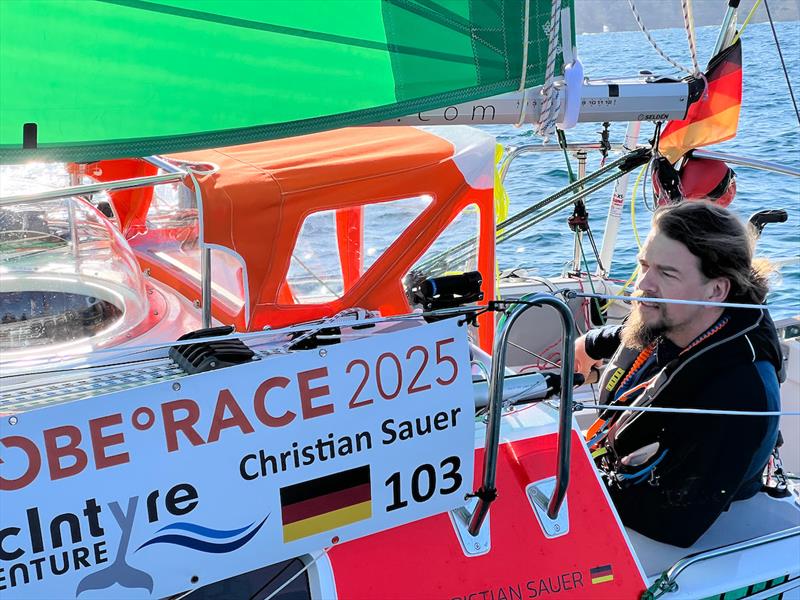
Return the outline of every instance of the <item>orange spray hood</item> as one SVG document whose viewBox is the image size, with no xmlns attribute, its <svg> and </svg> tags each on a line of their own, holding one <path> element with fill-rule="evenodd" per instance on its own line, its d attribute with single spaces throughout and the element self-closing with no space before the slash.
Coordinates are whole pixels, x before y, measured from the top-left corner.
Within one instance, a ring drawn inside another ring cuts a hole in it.
<svg viewBox="0 0 800 600">
<path fill-rule="evenodd" d="M 470 204 L 479 206 L 479 237 L 478 268 L 483 273 L 485 302 L 494 298 L 494 226 L 493 197 L 494 139 L 489 135 L 463 127 L 424 130 L 410 127 L 348 128 L 283 140 L 177 155 L 181 160 L 214 163 L 220 170 L 198 178 L 201 196 L 203 243 L 235 252 L 245 264 L 245 306 L 237 316 L 214 313 L 215 318 L 254 330 L 267 326 L 276 327 L 332 315 L 350 306 L 378 310 L 384 315 L 405 313 L 411 309 L 401 280 L 448 225 Z M 344 290 L 341 298 L 312 304 L 297 302 L 287 281 L 291 259 L 304 219 L 315 212 L 335 210 L 337 239 Z M 363 206 L 428 195 L 433 200 L 367 269 L 362 265 Z M 491 344 L 491 320 L 481 328 L 481 346 Z"/>
</svg>

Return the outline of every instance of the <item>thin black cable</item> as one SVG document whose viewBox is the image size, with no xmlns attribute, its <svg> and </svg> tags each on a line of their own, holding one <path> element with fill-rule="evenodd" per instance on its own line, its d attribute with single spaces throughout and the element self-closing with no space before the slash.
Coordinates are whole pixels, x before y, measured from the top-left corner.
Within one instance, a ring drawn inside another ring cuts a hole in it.
<svg viewBox="0 0 800 600">
<path fill-rule="evenodd" d="M 653 203 L 648 203 L 648 175 L 653 182 L 656 176 L 653 172 L 655 168 L 656 157 L 660 155 L 659 150 L 660 138 L 662 126 L 662 122 L 658 121 L 655 126 L 653 138 L 651 142 L 652 146 L 652 158 L 646 167 L 643 184 L 642 195 L 643 202 L 647 210 L 652 213 L 656 210 L 657 206 L 654 191 L 653 193 L 652 183 L 649 189 L 652 193 L 651 199 Z"/>
<path fill-rule="evenodd" d="M 598 249 L 591 229 L 587 221 L 587 232 L 590 243 L 592 247 L 595 258 L 598 266 L 601 271 L 605 271 L 604 267 L 602 263 Z"/>
<path fill-rule="evenodd" d="M 764 4 L 772 31 L 776 46 L 782 66 L 787 85 L 797 118 L 799 126 L 800 124 L 800 111 L 798 111 L 798 107 L 794 96 L 788 72 L 784 60 L 771 14 L 769 9 L 767 0 L 764 0 Z"/>
<path fill-rule="evenodd" d="M 652 194 L 651 200 L 652 204 L 648 203 L 648 176 L 654 180 L 655 175 L 650 174 L 654 167 L 654 161 L 651 161 L 645 168 L 642 192 L 642 201 L 648 211 L 652 213 L 655 211 L 656 205 L 655 193 L 652 190 L 652 185 L 649 187 Z"/>
<path fill-rule="evenodd" d="M 293 567 L 295 562 L 299 562 L 299 567 L 298 572 L 303 566 L 302 560 L 295 558 L 288 561 L 286 565 L 282 568 L 270 579 L 250 596 L 249 600 L 254 600 L 266 590 L 288 570 Z M 293 573 L 291 577 L 296 577 L 298 573 Z"/>
<path fill-rule="evenodd" d="M 577 237 L 577 239 L 587 276 L 588 281 L 593 294 L 596 294 L 591 274 L 589 271 L 589 267 L 580 237 Z M 597 313 L 602 325 L 606 325 L 606 320 L 603 314 L 598 298 L 593 298 L 593 300 Z M 589 321 L 588 325 L 590 329 L 593 321 L 591 317 L 591 310 L 589 313 Z M 580 279 L 580 270 L 579 268 L 578 273 Z"/>
</svg>

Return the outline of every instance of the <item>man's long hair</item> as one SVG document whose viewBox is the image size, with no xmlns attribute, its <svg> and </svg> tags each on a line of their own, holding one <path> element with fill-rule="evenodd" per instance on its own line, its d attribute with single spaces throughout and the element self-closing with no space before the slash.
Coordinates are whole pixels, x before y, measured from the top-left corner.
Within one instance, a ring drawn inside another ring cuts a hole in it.
<svg viewBox="0 0 800 600">
<path fill-rule="evenodd" d="M 764 302 L 768 291 L 769 262 L 753 258 L 755 235 L 734 215 L 724 208 L 709 202 L 689 202 L 685 201 L 658 209 L 653 218 L 653 226 L 670 238 L 685 245 L 691 253 L 699 259 L 701 272 L 708 279 L 723 277 L 730 281 L 731 287 L 726 302 L 760 304 Z"/>
</svg>

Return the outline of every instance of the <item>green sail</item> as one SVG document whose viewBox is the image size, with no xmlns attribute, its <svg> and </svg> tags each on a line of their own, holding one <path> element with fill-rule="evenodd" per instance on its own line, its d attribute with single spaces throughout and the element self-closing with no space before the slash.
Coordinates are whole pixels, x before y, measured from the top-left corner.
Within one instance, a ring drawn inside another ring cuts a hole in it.
<svg viewBox="0 0 800 600">
<path fill-rule="evenodd" d="M 33 160 L 81 161 L 172 152 L 252 142 L 384 120 L 518 89 L 522 73 L 525 0 L 93 0 L 15 0 L 0 2 L 0 164 Z M 529 35 L 526 86 L 540 85 L 544 80 L 551 1 L 529 0 Z M 572 14 L 572 0 L 561 2 Z"/>
</svg>

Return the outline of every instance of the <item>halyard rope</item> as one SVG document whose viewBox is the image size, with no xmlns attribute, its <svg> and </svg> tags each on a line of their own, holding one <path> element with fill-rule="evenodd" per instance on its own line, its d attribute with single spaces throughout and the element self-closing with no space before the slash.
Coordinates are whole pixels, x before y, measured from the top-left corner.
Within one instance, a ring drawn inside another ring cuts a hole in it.
<svg viewBox="0 0 800 600">
<path fill-rule="evenodd" d="M 692 59 L 695 70 L 693 71 L 679 63 L 667 55 L 658 45 L 645 26 L 637 9 L 633 0 L 627 0 L 632 11 L 637 24 L 656 52 L 665 60 L 679 70 L 691 75 L 699 77 L 701 75 L 697 61 L 696 52 L 696 46 L 694 42 L 694 31 L 693 24 L 691 20 L 691 9 L 687 4 L 688 0 L 682 0 L 684 23 L 689 41 L 690 51 L 692 55 Z"/>
<path fill-rule="evenodd" d="M 698 75 L 700 70 L 697 58 L 697 54 L 695 34 L 691 0 L 683 0 L 681 1 L 685 29 L 686 29 L 688 43 L 694 71 L 693 75 Z"/>
</svg>

